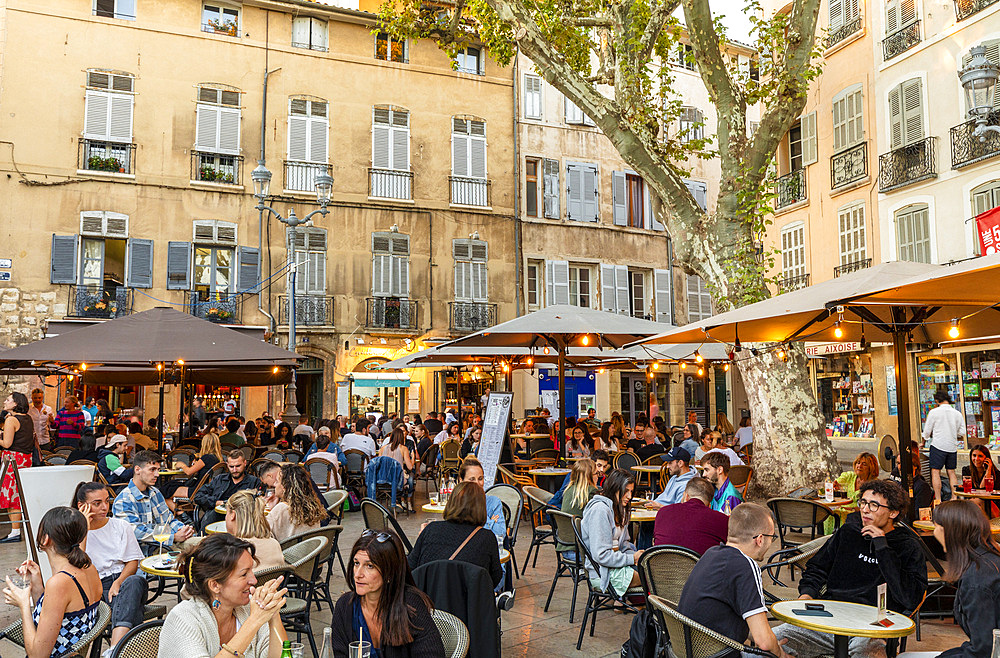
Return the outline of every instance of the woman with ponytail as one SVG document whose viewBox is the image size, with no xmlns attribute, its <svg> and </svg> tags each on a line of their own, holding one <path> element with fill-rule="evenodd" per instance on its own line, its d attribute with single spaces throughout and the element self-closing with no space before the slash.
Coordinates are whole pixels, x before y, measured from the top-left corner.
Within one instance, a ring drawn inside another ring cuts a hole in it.
<svg viewBox="0 0 1000 658">
<path fill-rule="evenodd" d="M 68 507 L 54 507 L 43 516 L 37 531 L 36 546 L 47 555 L 53 575 L 43 584 L 39 565 L 29 559 L 22 563 L 18 571 L 29 578 L 30 584 L 23 588 L 15 586 L 8 576 L 3 592 L 6 603 L 19 607 L 21 613 L 26 658 L 55 658 L 69 653 L 73 645 L 93 629 L 98 617 L 97 608 L 102 596 L 102 583 L 84 548 L 89 523 L 82 513 Z M 32 609 L 31 599 L 38 600 Z"/>
</svg>

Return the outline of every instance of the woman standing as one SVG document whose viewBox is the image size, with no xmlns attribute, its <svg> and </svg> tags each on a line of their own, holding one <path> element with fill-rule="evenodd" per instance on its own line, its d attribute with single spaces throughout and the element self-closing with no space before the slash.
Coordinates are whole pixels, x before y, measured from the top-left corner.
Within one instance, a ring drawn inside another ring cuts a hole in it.
<svg viewBox="0 0 1000 658">
<path fill-rule="evenodd" d="M 285 562 L 280 543 L 275 539 L 265 513 L 265 500 L 249 490 L 243 490 L 235 493 L 226 501 L 225 531 L 237 538 L 246 540 L 254 546 L 256 558 L 258 562 L 257 568 L 283 566 Z"/>
<path fill-rule="evenodd" d="M 167 616 L 160 634 L 158 658 L 279 658 L 286 635 L 278 614 L 285 602 L 286 589 L 279 589 L 282 578 L 276 578 L 258 587 L 253 571 L 256 564 L 253 544 L 225 533 L 210 536 L 195 546 L 185 549 L 178 560 L 178 569 L 185 581 L 185 592 L 190 598 L 177 604 Z"/>
<path fill-rule="evenodd" d="M 628 528 L 630 517 L 630 507 L 635 481 L 630 473 L 621 469 L 614 469 L 607 476 L 602 490 L 585 506 L 581 526 L 581 536 L 597 564 L 596 572 L 590 560 L 586 560 L 589 579 L 594 586 L 605 592 L 610 586 L 617 595 L 623 596 L 628 588 L 639 584 L 639 574 L 634 568 L 643 552 L 630 542 Z"/>
<path fill-rule="evenodd" d="M 414 489 L 414 474 L 415 462 L 413 454 L 406 444 L 407 437 L 404 424 L 400 423 L 392 430 L 389 441 L 382 445 L 378 453 L 379 456 L 389 456 L 399 463 L 407 479 L 406 489 L 404 493 L 411 493 Z M 412 509 L 412 499 L 410 503 Z"/>
<path fill-rule="evenodd" d="M 32 461 L 32 454 L 36 444 L 33 421 L 28 414 L 28 399 L 23 393 L 13 392 L 4 400 L 3 409 L 8 412 L 3 424 L 2 435 L 0 435 L 0 457 L 13 459 L 18 468 L 30 468 Z M 0 508 L 9 508 L 13 531 L 2 541 L 11 542 L 20 540 L 21 505 L 13 470 L 8 470 L 0 487 Z"/>
<path fill-rule="evenodd" d="M 273 533 L 278 542 L 306 531 L 318 529 L 323 521 L 328 518 L 325 508 L 318 499 L 313 489 L 310 477 L 303 467 L 297 464 L 283 464 L 275 485 L 275 496 L 279 502 L 273 508 L 268 518 Z"/>
</svg>

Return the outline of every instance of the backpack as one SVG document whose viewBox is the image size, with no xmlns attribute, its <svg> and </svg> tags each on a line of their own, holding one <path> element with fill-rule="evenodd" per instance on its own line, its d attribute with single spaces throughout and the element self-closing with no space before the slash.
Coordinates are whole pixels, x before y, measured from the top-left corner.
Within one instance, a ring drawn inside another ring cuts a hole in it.
<svg viewBox="0 0 1000 658">
<path fill-rule="evenodd" d="M 663 658 L 667 655 L 666 648 L 665 633 L 662 633 L 653 615 L 648 608 L 643 608 L 634 616 L 631 626 L 628 640 L 622 645 L 621 658 Z"/>
</svg>

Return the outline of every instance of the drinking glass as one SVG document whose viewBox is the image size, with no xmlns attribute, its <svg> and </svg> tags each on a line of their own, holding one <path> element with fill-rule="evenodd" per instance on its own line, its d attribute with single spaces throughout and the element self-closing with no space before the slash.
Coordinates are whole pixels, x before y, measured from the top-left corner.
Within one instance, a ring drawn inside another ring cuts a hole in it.
<svg viewBox="0 0 1000 658">
<path fill-rule="evenodd" d="M 160 557 L 162 563 L 162 552 L 163 542 L 169 540 L 170 536 L 170 526 L 166 524 L 159 524 L 154 527 L 152 538 L 159 543 L 159 550 L 158 554 Z"/>
<path fill-rule="evenodd" d="M 292 642 L 290 643 L 292 658 L 303 658 L 304 654 L 304 647 L 303 643 L 297 642 Z"/>
<path fill-rule="evenodd" d="M 24 589 L 30 585 L 30 578 L 27 574 L 22 574 L 19 570 L 15 569 L 7 574 L 12 584 L 19 589 Z"/>
<path fill-rule="evenodd" d="M 371 648 L 371 643 L 364 641 L 352 641 L 349 646 L 349 658 L 370 658 Z"/>
<path fill-rule="evenodd" d="M 970 493 L 973 488 L 973 481 L 971 476 L 963 476 L 963 489 L 964 493 Z"/>
</svg>

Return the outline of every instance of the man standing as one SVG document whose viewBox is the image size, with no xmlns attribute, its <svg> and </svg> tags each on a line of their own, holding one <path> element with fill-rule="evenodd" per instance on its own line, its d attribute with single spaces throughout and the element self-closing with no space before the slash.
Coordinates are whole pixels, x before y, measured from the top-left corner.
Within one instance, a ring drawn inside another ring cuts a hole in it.
<svg viewBox="0 0 1000 658">
<path fill-rule="evenodd" d="M 345 451 L 352 449 L 358 449 L 365 453 L 369 458 L 374 457 L 376 450 L 376 446 L 373 440 L 369 435 L 369 428 L 370 422 L 365 418 L 361 418 L 355 424 L 355 431 L 345 436 L 341 442 L 341 448 Z"/>
<path fill-rule="evenodd" d="M 742 497 L 729 480 L 728 473 L 730 466 L 730 460 L 725 454 L 714 452 L 705 455 L 701 462 L 704 469 L 704 477 L 715 486 L 716 491 L 711 504 L 712 509 L 728 515 L 739 505 L 743 502 Z"/>
<path fill-rule="evenodd" d="M 948 394 L 943 391 L 937 391 L 933 397 L 939 405 L 928 412 L 922 434 L 924 445 L 930 447 L 929 461 L 935 501 L 942 502 L 941 469 L 946 469 L 953 497 L 959 486 L 956 473 L 958 445 L 958 437 L 965 437 L 965 422 L 961 413 L 952 406 Z"/>
<path fill-rule="evenodd" d="M 687 483 L 696 477 L 696 473 L 689 466 L 691 456 L 689 452 L 682 447 L 676 447 L 664 456 L 663 460 L 667 465 L 670 477 L 662 493 L 653 501 L 660 505 L 669 505 L 682 502 Z"/>
<path fill-rule="evenodd" d="M 728 524 L 727 543 L 707 549 L 692 571 L 683 589 L 678 607 L 680 613 L 718 633 L 742 644 L 749 634 L 757 648 L 770 652 L 780 658 L 790 658 L 767 622 L 767 612 L 758 562 L 763 559 L 772 543 L 777 537 L 773 518 L 767 509 L 759 504 L 749 503 L 735 508 Z M 733 650 L 729 656 L 739 658 L 740 652 Z"/>
<path fill-rule="evenodd" d="M 56 447 L 62 447 L 67 446 L 75 449 L 79 447 L 79 440 L 85 425 L 85 418 L 79 407 L 79 402 L 75 396 L 69 395 L 66 399 L 64 407 L 58 411 L 55 417 L 51 422 L 56 434 Z"/>
<path fill-rule="evenodd" d="M 293 436 L 298 437 L 304 437 L 310 441 L 312 441 L 315 431 L 313 427 L 309 423 L 309 418 L 303 414 L 299 419 L 298 424 L 293 431 Z M 297 440 L 301 441 L 304 439 L 300 438 Z"/>
<path fill-rule="evenodd" d="M 696 477 L 687 481 L 681 502 L 664 506 L 657 512 L 654 528 L 653 545 L 665 544 L 685 547 L 703 555 L 710 548 L 726 542 L 730 517 L 709 507 L 715 492 L 713 487 L 705 478 Z"/>
<path fill-rule="evenodd" d="M 167 506 L 164 497 L 155 486 L 159 475 L 161 459 L 157 453 L 146 450 L 137 452 L 133 465 L 133 476 L 128 485 L 116 497 L 113 504 L 114 516 L 130 523 L 137 540 L 151 542 L 154 530 L 157 525 L 164 524 L 169 525 L 170 537 L 164 544 L 169 545 L 183 542 L 194 535 L 194 528 L 176 519 Z"/>
<path fill-rule="evenodd" d="M 655 428 L 650 425 L 645 428 L 642 435 L 645 444 L 636 450 L 636 454 L 640 461 L 643 462 L 658 454 L 662 454 L 666 451 L 663 445 L 658 442 Z"/>
<path fill-rule="evenodd" d="M 196 396 L 194 399 L 191 415 L 191 420 L 192 426 L 195 431 L 202 429 L 206 425 L 207 419 L 206 411 L 203 404 L 203 400 L 201 396 Z"/>
<path fill-rule="evenodd" d="M 50 443 L 49 427 L 54 420 L 53 409 L 44 403 L 44 394 L 41 388 L 36 388 L 31 391 L 31 405 L 29 406 L 28 413 L 34 423 L 35 433 L 39 446 L 44 446 Z"/>
<path fill-rule="evenodd" d="M 193 502 L 203 511 L 200 524 L 202 529 L 209 524 L 225 518 L 214 510 L 217 506 L 223 504 L 237 491 L 248 489 L 256 490 L 261 488 L 261 482 L 256 476 L 246 474 L 247 461 L 243 451 L 235 448 L 227 457 L 227 472 L 215 476 L 200 489 L 194 497 Z"/>
<path fill-rule="evenodd" d="M 920 604 L 927 586 L 926 561 L 918 538 L 910 531 L 895 527 L 895 520 L 908 509 L 907 495 L 896 481 L 875 479 L 861 485 L 857 512 L 853 513 L 807 564 L 799 582 L 800 599 L 822 598 L 877 606 L 877 591 L 880 584 L 887 583 L 887 607 L 907 616 Z M 776 636 L 787 640 L 789 649 L 802 658 L 813 658 L 834 653 L 834 635 L 786 624 L 774 628 Z M 851 658 L 885 658 L 885 639 L 854 637 L 848 643 Z"/>
</svg>

